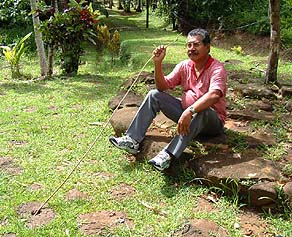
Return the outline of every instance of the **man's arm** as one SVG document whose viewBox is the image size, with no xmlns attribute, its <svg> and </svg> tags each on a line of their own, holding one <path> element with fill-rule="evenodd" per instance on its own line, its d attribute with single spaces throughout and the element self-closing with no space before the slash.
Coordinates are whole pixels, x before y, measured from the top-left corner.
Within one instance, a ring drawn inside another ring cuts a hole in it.
<svg viewBox="0 0 292 237">
<path fill-rule="evenodd" d="M 162 62 L 166 54 L 166 47 L 162 45 L 160 46 L 159 46 L 155 49 L 154 49 L 153 53 L 154 69 L 154 73 L 156 88 L 161 91 L 168 89 L 168 86 L 164 78 L 164 74 L 162 68 Z"/>
<path fill-rule="evenodd" d="M 217 90 L 212 90 L 208 92 L 201 97 L 192 105 L 195 111 L 198 112 L 202 111 L 210 107 L 214 104 L 218 102 L 219 100 L 223 95 L 221 91 L 216 89 Z M 178 122 L 177 129 L 178 134 L 185 136 L 189 134 L 190 132 L 190 125 L 192 118 L 192 112 L 187 108 L 182 114 Z"/>
<path fill-rule="evenodd" d="M 201 97 L 196 101 L 195 102 L 192 106 L 193 106 L 196 112 L 199 112 L 204 110 L 210 107 L 219 101 L 220 97 L 224 96 L 223 95 L 223 94 L 220 90 L 216 89 L 215 90 L 211 90 L 209 91 Z"/>
</svg>

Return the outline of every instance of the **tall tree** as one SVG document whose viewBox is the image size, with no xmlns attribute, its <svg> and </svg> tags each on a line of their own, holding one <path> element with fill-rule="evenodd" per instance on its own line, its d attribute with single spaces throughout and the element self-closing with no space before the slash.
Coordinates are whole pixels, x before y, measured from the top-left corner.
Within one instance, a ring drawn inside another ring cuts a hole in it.
<svg viewBox="0 0 292 237">
<path fill-rule="evenodd" d="M 149 1 L 151 0 L 146 0 L 146 28 L 149 28 Z"/>
<path fill-rule="evenodd" d="M 33 24 L 34 28 L 36 44 L 40 63 L 41 73 L 42 76 L 47 76 L 48 70 L 47 62 L 46 60 L 46 56 L 45 52 L 44 45 L 42 38 L 42 34 L 38 29 L 40 22 L 39 18 L 36 13 L 37 8 L 36 5 L 36 0 L 30 0 L 31 7 L 32 13 Z"/>
<path fill-rule="evenodd" d="M 277 83 L 277 76 L 278 60 L 279 56 L 280 40 L 280 0 L 269 0 L 269 5 L 270 23 L 271 27 L 270 32 L 270 50 L 268 62 L 268 65 L 266 73 L 265 83 Z"/>
</svg>

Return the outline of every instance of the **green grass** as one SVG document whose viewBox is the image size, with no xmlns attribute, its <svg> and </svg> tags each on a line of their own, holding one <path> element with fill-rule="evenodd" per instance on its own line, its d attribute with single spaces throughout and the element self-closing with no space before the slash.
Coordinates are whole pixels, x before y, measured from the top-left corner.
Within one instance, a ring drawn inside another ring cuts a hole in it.
<svg viewBox="0 0 292 237">
<path fill-rule="evenodd" d="M 110 127 L 105 131 L 81 164 L 66 183 L 49 202 L 49 206 L 55 211 L 56 217 L 50 224 L 34 229 L 25 228 L 25 220 L 17 216 L 17 208 L 23 203 L 34 201 L 44 202 L 69 173 L 100 132 L 103 127 L 90 125 L 91 121 L 105 123 L 111 114 L 107 106 L 109 100 L 116 94 L 124 80 L 137 73 L 149 58 L 155 45 L 166 44 L 174 41 L 179 34 L 163 29 L 163 25 L 157 25 L 159 21 L 152 15 L 150 29 L 144 29 L 144 15 L 136 15 L 128 17 L 119 16 L 107 19 L 114 28 L 117 24 L 125 26 L 121 31 L 123 52 L 128 58 L 127 62 L 116 60 L 112 67 L 109 55 L 97 55 L 91 47 L 87 49 L 77 76 L 73 77 L 60 76 L 59 66 L 55 67 L 55 76 L 50 80 L 33 82 L 29 80 L 12 80 L 3 58 L 1 58 L 0 86 L 0 157 L 12 157 L 16 166 L 22 167 L 22 173 L 16 176 L 0 170 L 0 235 L 6 233 L 15 233 L 19 236 L 66 236 L 66 230 L 73 236 L 82 236 L 77 226 L 77 217 L 81 214 L 102 210 L 124 211 L 135 224 L 135 229 L 130 229 L 125 226 L 116 230 L 116 236 L 168 236 L 188 219 L 195 218 L 206 218 L 214 221 L 228 230 L 230 236 L 238 237 L 242 234 L 234 226 L 240 206 L 234 205 L 234 201 L 222 196 L 216 206 L 220 211 L 211 213 L 193 211 L 197 204 L 197 197 L 210 191 L 207 187 L 187 182 L 194 178 L 187 173 L 177 177 L 170 177 L 153 170 L 145 161 L 130 163 L 124 153 L 112 147 L 108 141 L 108 136 L 114 132 Z M 213 47 L 211 54 L 223 61 L 232 57 L 245 61 L 244 66 L 228 68 L 232 70 L 250 69 L 250 62 L 260 58 L 237 55 L 233 52 Z M 185 38 L 180 36 L 177 43 L 168 48 L 166 63 L 176 63 L 186 57 L 184 47 Z M 268 215 L 268 219 L 271 224 L 271 229 L 286 236 L 292 235 L 292 231 L 289 220 Z M 29 79 L 39 76 L 39 66 L 36 58 L 33 54 L 22 60 L 22 70 Z M 110 191 L 121 183 L 125 183 L 134 187 L 136 191 L 134 195 L 119 201 L 112 198 Z M 92 196 L 90 200 L 65 201 L 65 196 L 73 187 Z M 140 202 L 145 202 L 157 209 L 166 213 L 164 217 L 143 206 Z M 233 134 L 235 143 L 239 145 L 238 150 L 244 149 L 245 144 L 240 136 Z M 108 179 L 102 179 L 97 175 L 100 171 L 113 175 Z M 29 186 L 35 183 L 41 184 L 43 188 L 33 192 Z M 275 148 L 274 153 L 282 154 L 283 148 L 280 142 Z M 280 71 L 287 73 L 287 65 L 280 65 Z M 152 61 L 144 70 L 151 71 L 153 67 Z M 285 131 L 280 137 L 287 140 Z M 292 168 L 286 167 L 287 172 Z"/>
</svg>

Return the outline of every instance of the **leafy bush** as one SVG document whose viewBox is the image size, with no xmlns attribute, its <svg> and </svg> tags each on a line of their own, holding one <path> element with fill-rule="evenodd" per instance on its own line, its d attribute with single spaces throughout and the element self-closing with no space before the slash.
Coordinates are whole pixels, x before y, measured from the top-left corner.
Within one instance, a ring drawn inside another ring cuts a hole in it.
<svg viewBox="0 0 292 237">
<path fill-rule="evenodd" d="M 46 20 L 42 23 L 41 30 L 43 32 L 44 40 L 53 47 L 57 49 L 60 47 L 61 51 L 62 69 L 68 74 L 76 74 L 78 70 L 79 64 L 79 59 L 81 54 L 83 50 L 83 43 L 88 40 L 94 44 L 97 42 L 95 40 L 97 36 L 97 26 L 100 21 L 100 15 L 99 11 L 93 11 L 91 5 L 83 6 L 84 0 L 78 3 L 74 0 L 70 0 L 69 8 L 62 12 L 58 12 L 53 15 L 50 19 Z"/>
<path fill-rule="evenodd" d="M 291 26 L 292 12 L 292 0 L 283 0 L 281 6 L 281 38 L 284 44 L 289 47 L 292 47 L 292 30 Z"/>
</svg>

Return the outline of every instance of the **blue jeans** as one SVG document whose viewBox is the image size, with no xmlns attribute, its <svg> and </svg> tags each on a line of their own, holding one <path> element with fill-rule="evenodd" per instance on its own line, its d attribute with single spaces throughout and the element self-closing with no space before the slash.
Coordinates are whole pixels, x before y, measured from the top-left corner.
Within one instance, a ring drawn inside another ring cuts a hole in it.
<svg viewBox="0 0 292 237">
<path fill-rule="evenodd" d="M 125 134 L 138 141 L 137 142 L 141 143 L 145 137 L 148 128 L 151 124 L 153 120 L 160 111 L 167 117 L 173 121 L 177 123 L 180 117 L 184 110 L 181 104 L 181 100 L 172 96 L 167 93 L 154 89 L 149 92 L 142 103 L 137 112 Z M 194 114 L 190 125 L 190 133 L 186 136 L 179 135 L 175 135 L 171 141 L 165 148 L 165 150 L 177 158 L 179 158 L 187 146 L 190 140 L 194 139 L 197 135 L 208 136 L 215 136 L 223 132 L 223 125 L 218 116 L 216 112 L 213 109 L 209 108 L 205 110 L 198 113 Z"/>
</svg>

